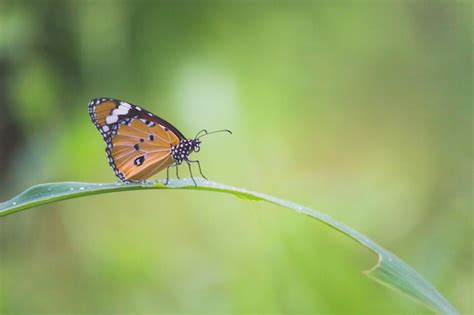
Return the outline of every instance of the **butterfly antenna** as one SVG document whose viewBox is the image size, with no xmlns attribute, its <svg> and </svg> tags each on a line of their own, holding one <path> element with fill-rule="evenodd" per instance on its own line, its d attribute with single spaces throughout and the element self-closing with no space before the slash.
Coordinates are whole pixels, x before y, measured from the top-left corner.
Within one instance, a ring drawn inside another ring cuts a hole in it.
<svg viewBox="0 0 474 315">
<path fill-rule="evenodd" d="M 200 138 L 211 134 L 223 132 L 227 132 L 227 133 L 231 134 L 233 133 L 229 130 L 218 130 L 210 132 L 207 132 L 207 130 L 204 130 L 200 131 L 195 139 L 199 139 Z M 200 135 L 198 135 L 202 132 L 204 132 L 204 134 Z"/>
<path fill-rule="evenodd" d="M 197 135 L 193 138 L 198 139 L 200 137 L 201 133 L 207 134 L 209 132 L 205 129 L 201 130 L 196 134 Z"/>
</svg>

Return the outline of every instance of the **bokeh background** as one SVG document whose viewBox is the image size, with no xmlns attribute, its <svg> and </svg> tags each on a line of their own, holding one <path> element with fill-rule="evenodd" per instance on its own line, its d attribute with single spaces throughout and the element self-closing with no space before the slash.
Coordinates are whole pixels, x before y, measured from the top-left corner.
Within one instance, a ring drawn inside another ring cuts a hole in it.
<svg viewBox="0 0 474 315">
<path fill-rule="evenodd" d="M 472 117 L 472 5 L 466 1 L 360 1 L 338 2 L 316 1 L 2 1 L 0 8 L 0 200 L 7 199 L 34 184 L 55 181 L 112 182 L 116 180 L 106 160 L 102 138 L 89 120 L 87 105 L 91 98 L 106 96 L 123 99 L 143 107 L 174 123 L 189 138 L 201 129 L 232 129 L 234 136 L 218 135 L 206 138 L 198 155 L 206 175 L 215 181 L 272 194 L 316 208 L 357 229 L 401 257 L 430 281 L 463 313 L 473 312 Z M 374 266 L 377 257 L 363 247 L 318 222 L 282 208 L 208 192 L 176 191 L 147 191 L 102 195 L 60 202 L 15 214 L 0 219 L 0 312 L 5 313 L 138 313 L 388 313 L 427 312 L 423 307 L 369 280 L 360 272 Z"/>
</svg>

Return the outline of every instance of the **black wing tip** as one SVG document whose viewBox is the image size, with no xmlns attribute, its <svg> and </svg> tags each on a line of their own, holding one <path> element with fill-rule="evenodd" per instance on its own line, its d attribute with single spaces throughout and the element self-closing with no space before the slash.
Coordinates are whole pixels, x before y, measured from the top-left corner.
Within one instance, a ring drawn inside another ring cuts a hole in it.
<svg viewBox="0 0 474 315">
<path fill-rule="evenodd" d="M 119 101 L 113 98 L 107 97 L 96 97 L 98 98 L 94 98 L 89 102 L 89 106 L 97 105 L 103 102 L 108 101 Z"/>
</svg>

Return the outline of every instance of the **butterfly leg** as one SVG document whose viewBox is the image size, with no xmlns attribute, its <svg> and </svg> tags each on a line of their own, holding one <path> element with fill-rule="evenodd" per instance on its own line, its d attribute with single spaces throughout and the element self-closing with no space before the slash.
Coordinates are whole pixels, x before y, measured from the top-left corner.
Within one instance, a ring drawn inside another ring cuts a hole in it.
<svg viewBox="0 0 474 315">
<path fill-rule="evenodd" d="M 199 171 L 201 175 L 204 179 L 208 180 L 204 174 L 202 172 L 201 166 L 199 160 L 194 160 L 196 161 L 189 160 L 189 162 L 193 163 L 197 163 L 199 170 Z"/>
<path fill-rule="evenodd" d="M 168 185 L 169 181 L 169 168 L 172 166 L 168 166 L 170 167 L 167 167 L 167 176 L 166 180 L 165 185 Z"/>
<path fill-rule="evenodd" d="M 180 179 L 178 171 L 178 164 L 176 164 L 175 167 L 176 171 L 176 175 L 177 179 Z"/>
<path fill-rule="evenodd" d="M 186 161 L 188 165 L 189 170 L 191 178 L 193 181 L 195 186 L 197 187 L 197 184 L 194 178 L 192 173 L 191 164 L 189 160 L 186 160 Z"/>
</svg>

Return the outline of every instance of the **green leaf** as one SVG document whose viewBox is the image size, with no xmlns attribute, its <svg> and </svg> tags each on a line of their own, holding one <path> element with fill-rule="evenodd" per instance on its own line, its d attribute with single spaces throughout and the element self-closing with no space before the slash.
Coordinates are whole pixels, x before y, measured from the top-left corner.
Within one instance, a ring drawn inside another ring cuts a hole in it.
<svg viewBox="0 0 474 315">
<path fill-rule="evenodd" d="M 264 194 L 200 179 L 195 179 L 199 186 L 195 187 L 190 178 L 180 180 L 170 180 L 169 184 L 165 185 L 161 182 L 133 183 L 109 183 L 105 184 L 94 183 L 63 182 L 42 184 L 31 187 L 19 195 L 0 204 L 0 216 L 5 216 L 26 209 L 56 201 L 103 193 L 122 191 L 150 189 L 180 189 L 214 191 L 231 194 L 240 198 L 258 201 L 265 201 L 291 209 L 295 211 L 309 216 L 322 222 L 353 239 L 376 253 L 379 259 L 377 265 L 365 273 L 371 278 L 378 282 L 398 291 L 419 302 L 435 312 L 443 314 L 458 314 L 456 309 L 427 281 L 420 276 L 416 271 L 396 256 L 365 236 L 350 227 L 336 221 L 324 213 L 312 209 L 292 202 Z"/>
</svg>

